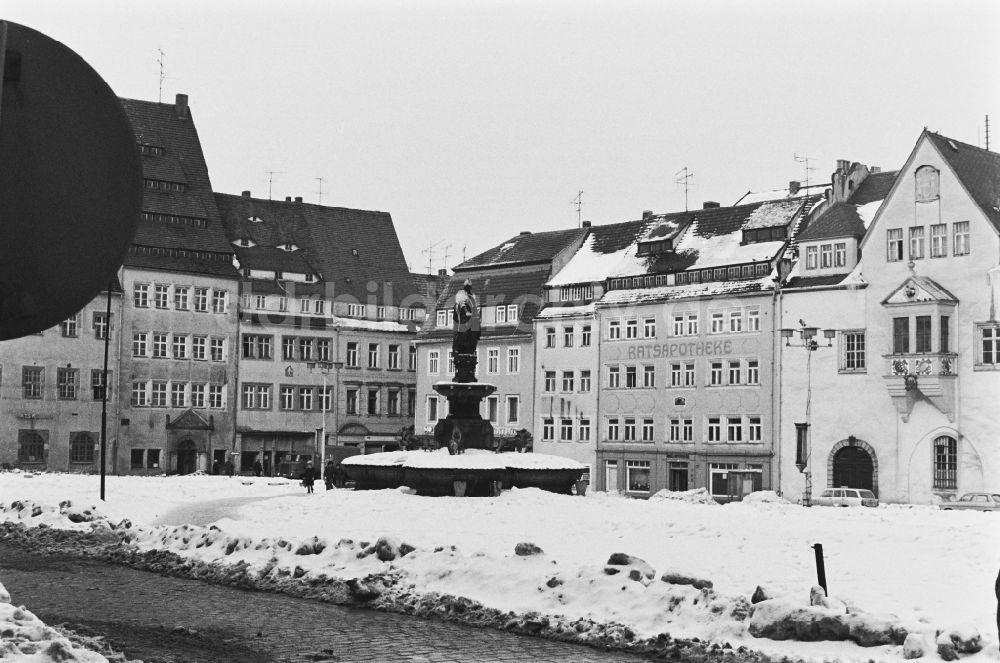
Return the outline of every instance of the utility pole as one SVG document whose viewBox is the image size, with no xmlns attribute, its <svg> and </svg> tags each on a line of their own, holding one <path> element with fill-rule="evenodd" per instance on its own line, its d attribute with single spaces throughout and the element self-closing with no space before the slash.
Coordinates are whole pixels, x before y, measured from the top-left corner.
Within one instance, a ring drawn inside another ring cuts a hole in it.
<svg viewBox="0 0 1000 663">
<path fill-rule="evenodd" d="M 685 167 L 675 173 L 675 184 L 683 185 L 685 200 L 685 211 L 688 211 L 689 207 L 689 189 L 690 187 L 689 180 L 694 177 L 694 173 L 690 172 L 687 167 Z M 684 174 L 680 176 L 682 172 Z"/>
<path fill-rule="evenodd" d="M 793 153 L 793 157 L 795 161 L 806 164 L 804 165 L 805 172 L 805 187 L 809 187 L 810 172 L 815 170 L 815 168 L 810 166 L 810 161 L 814 161 L 814 159 L 810 157 L 806 156 L 801 157 L 796 154 L 798 153 Z"/>
<path fill-rule="evenodd" d="M 582 207 L 582 196 L 584 192 L 583 190 L 579 190 L 577 195 L 570 203 L 571 205 L 575 205 L 578 217 L 578 227 L 582 227 L 582 217 L 581 213 Z"/>
</svg>

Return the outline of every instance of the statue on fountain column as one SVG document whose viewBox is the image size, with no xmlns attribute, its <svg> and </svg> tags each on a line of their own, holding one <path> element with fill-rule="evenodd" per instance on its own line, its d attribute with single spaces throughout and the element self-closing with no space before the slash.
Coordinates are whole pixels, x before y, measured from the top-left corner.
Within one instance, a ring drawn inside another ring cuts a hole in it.
<svg viewBox="0 0 1000 663">
<path fill-rule="evenodd" d="M 456 371 L 455 382 L 475 382 L 476 348 L 481 334 L 479 309 L 472 292 L 472 283 L 468 279 L 464 281 L 463 289 L 457 292 L 453 309 L 453 343 L 452 350 Z"/>
</svg>

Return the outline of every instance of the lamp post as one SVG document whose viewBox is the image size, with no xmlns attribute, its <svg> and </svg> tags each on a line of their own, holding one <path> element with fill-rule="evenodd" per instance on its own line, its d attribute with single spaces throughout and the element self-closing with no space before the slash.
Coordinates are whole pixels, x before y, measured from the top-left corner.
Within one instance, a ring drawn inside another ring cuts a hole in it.
<svg viewBox="0 0 1000 663">
<path fill-rule="evenodd" d="M 805 422 L 795 423 L 796 431 L 796 468 L 805 476 L 805 488 L 803 498 L 803 506 L 811 506 L 812 476 L 808 470 L 811 453 L 810 436 L 811 420 L 811 365 L 813 352 L 822 347 L 832 347 L 832 342 L 836 335 L 836 329 L 823 329 L 823 335 L 827 342 L 826 346 L 820 345 L 816 339 L 818 328 L 807 326 L 803 321 L 799 319 L 800 329 L 782 328 L 780 332 L 785 341 L 786 347 L 802 347 L 806 349 L 807 388 L 806 395 Z M 792 339 L 797 331 L 800 341 L 792 344 Z"/>
<path fill-rule="evenodd" d="M 336 400 L 337 371 L 343 366 L 343 362 L 337 361 L 317 361 L 306 363 L 310 371 L 319 371 L 323 377 L 323 385 L 320 400 L 322 415 L 322 425 L 319 443 L 320 468 L 321 472 L 325 470 L 326 428 L 326 420 L 327 412 L 332 409 L 334 417 L 333 421 L 334 431 L 338 430 Z M 325 401 L 328 387 L 327 376 L 332 372 L 334 377 L 333 382 L 334 394 L 330 394 L 328 406 Z"/>
</svg>

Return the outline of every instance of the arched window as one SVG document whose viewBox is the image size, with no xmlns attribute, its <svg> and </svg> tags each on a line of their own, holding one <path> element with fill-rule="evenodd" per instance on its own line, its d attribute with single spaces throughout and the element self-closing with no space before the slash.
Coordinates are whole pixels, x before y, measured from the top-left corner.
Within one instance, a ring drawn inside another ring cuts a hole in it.
<svg viewBox="0 0 1000 663">
<path fill-rule="evenodd" d="M 943 435 L 935 439 L 934 444 L 934 489 L 957 489 L 957 440 L 947 435 Z"/>
<path fill-rule="evenodd" d="M 83 432 L 75 433 L 71 441 L 70 458 L 71 463 L 94 463 L 94 452 L 95 443 L 93 438 L 89 433 Z"/>
<path fill-rule="evenodd" d="M 915 173 L 915 189 L 917 202 L 927 202 L 934 201 L 939 199 L 939 171 L 932 166 L 926 165 L 917 169 Z"/>
<path fill-rule="evenodd" d="M 44 463 L 45 443 L 41 435 L 33 431 L 25 431 L 20 434 L 18 459 L 20 462 L 37 463 Z"/>
</svg>

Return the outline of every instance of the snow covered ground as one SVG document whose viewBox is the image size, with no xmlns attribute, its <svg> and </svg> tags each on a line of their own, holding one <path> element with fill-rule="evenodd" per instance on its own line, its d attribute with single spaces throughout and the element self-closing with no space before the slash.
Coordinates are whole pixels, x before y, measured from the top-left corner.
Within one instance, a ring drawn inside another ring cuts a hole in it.
<svg viewBox="0 0 1000 663">
<path fill-rule="evenodd" d="M 514 489 L 494 498 L 422 498 L 404 489 L 376 491 L 322 490 L 308 496 L 296 483 L 279 479 L 206 476 L 168 477 L 107 477 L 107 502 L 100 503 L 96 475 L 0 473 L 0 520 L 86 531 L 129 519 L 132 545 L 167 551 L 216 566 L 246 562 L 257 572 L 364 579 L 374 574 L 389 574 L 410 593 L 438 593 L 464 597 L 502 611 L 624 624 L 642 639 L 666 632 L 674 638 L 695 638 L 814 661 L 903 661 L 902 645 L 863 646 L 847 641 L 805 642 L 754 637 L 750 632 L 749 599 L 759 584 L 778 599 L 771 606 L 809 610 L 809 592 L 816 579 L 812 544 L 823 543 L 829 592 L 868 622 L 890 621 L 923 638 L 927 660 L 941 660 L 934 645 L 938 631 L 982 634 L 982 651 L 961 655 L 962 661 L 998 661 L 993 583 L 1000 564 L 1000 514 L 945 512 L 929 507 L 882 506 L 876 509 L 802 508 L 761 492 L 753 500 L 727 505 L 707 504 L 700 494 L 655 496 L 648 501 L 597 492 L 581 497 Z M 412 552 L 383 562 L 370 546 L 383 536 L 398 556 L 400 543 L 413 547 Z M 514 554 L 518 543 L 532 543 L 543 551 L 533 555 Z M 843 605 L 831 600 L 826 611 L 844 613 Z M 712 588 L 696 588 L 692 581 L 711 580 Z M 0 611 L 9 621 L 14 609 Z"/>
</svg>

